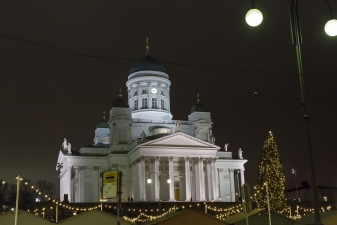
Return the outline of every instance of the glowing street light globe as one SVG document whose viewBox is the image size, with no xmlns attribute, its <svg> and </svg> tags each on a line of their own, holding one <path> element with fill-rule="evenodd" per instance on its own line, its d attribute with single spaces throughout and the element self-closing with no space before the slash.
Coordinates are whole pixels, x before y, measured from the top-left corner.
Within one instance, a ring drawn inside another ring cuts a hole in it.
<svg viewBox="0 0 337 225">
<path fill-rule="evenodd" d="M 246 15 L 245 19 L 248 25 L 249 25 L 253 27 L 257 26 L 262 22 L 263 18 L 263 16 L 260 10 L 256 9 L 252 9 L 248 11 Z"/>
<path fill-rule="evenodd" d="M 167 183 L 171 183 L 171 179 L 169 179 L 168 178 Z"/>
<path fill-rule="evenodd" d="M 325 26 L 325 30 L 326 34 L 328 34 L 330 36 L 336 36 L 337 34 L 337 20 L 335 19 L 331 19 L 333 20 L 330 20 L 327 22 Z"/>
<path fill-rule="evenodd" d="M 147 183 L 151 183 L 153 181 L 151 179 L 147 179 Z"/>
</svg>

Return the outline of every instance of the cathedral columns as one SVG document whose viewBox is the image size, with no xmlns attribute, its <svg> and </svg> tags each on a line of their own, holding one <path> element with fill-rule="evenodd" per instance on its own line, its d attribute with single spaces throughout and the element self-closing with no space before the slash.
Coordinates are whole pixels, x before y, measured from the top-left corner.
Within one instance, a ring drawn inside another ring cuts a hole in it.
<svg viewBox="0 0 337 225">
<path fill-rule="evenodd" d="M 234 173 L 234 169 L 229 169 L 230 186 L 230 194 L 231 202 L 235 202 L 235 194 L 236 194 L 235 190 Z"/>
<path fill-rule="evenodd" d="M 169 201 L 175 201 L 174 194 L 174 181 L 173 164 L 173 157 L 171 156 L 172 157 L 168 157 L 169 167 L 169 177 L 171 181 L 169 184 L 169 197 L 170 195 Z"/>
<path fill-rule="evenodd" d="M 190 164 L 189 157 L 185 157 L 185 180 L 186 186 L 185 184 L 186 190 L 186 201 L 191 201 L 191 185 Z"/>
<path fill-rule="evenodd" d="M 68 194 L 68 200 L 71 201 L 71 194 L 72 188 L 71 175 L 71 171 L 72 167 L 70 166 L 69 166 L 66 171 L 65 178 L 65 187 L 66 185 L 65 189 L 64 194 Z"/>
<path fill-rule="evenodd" d="M 139 201 L 146 201 L 146 197 L 145 180 L 145 157 L 143 156 L 141 156 L 140 159 L 137 160 L 138 165 L 138 169 L 139 185 Z"/>
<path fill-rule="evenodd" d="M 213 194 L 212 179 L 211 161 L 211 160 L 212 159 L 207 159 L 206 164 L 207 180 L 207 194 L 208 192 L 207 197 L 208 201 L 212 201 L 214 196 Z"/>
<path fill-rule="evenodd" d="M 218 178 L 218 172 L 215 166 L 216 158 L 213 158 L 211 162 L 212 173 L 213 187 L 213 194 L 214 198 L 213 196 L 214 201 L 218 201 L 219 199 L 219 195 Z"/>
<path fill-rule="evenodd" d="M 160 109 L 161 109 L 161 97 L 160 99 L 161 93 L 161 84 L 160 81 L 157 85 L 157 108 Z"/>
<path fill-rule="evenodd" d="M 138 109 L 141 109 L 142 105 L 141 93 L 142 89 L 141 91 L 141 86 L 138 82 L 137 86 L 138 90 L 137 89 L 138 99 Z"/>
<path fill-rule="evenodd" d="M 137 169 L 138 163 L 136 162 L 132 162 L 132 182 L 133 192 L 133 196 L 134 200 L 138 200 L 139 198 L 139 187 L 138 189 L 139 181 L 139 177 L 137 173 Z"/>
<path fill-rule="evenodd" d="M 194 164 L 195 168 L 195 177 L 196 183 L 195 181 L 196 191 L 196 200 L 199 201 L 205 201 L 205 197 L 204 182 L 203 162 L 203 158 L 195 158 Z"/>
<path fill-rule="evenodd" d="M 151 93 L 151 84 L 149 81 L 147 84 L 147 92 L 148 98 L 147 96 L 148 100 L 148 104 L 147 108 L 153 108 L 152 104 Z"/>
<path fill-rule="evenodd" d="M 85 202 L 85 192 L 86 176 L 86 166 L 80 166 L 78 169 L 78 174 L 79 172 L 78 176 L 79 190 L 78 189 L 79 193 L 79 202 Z"/>
<path fill-rule="evenodd" d="M 154 160 L 154 172 L 156 173 L 154 181 L 155 189 L 155 201 L 160 201 L 160 191 L 159 193 L 160 187 L 160 182 L 159 177 L 160 173 L 159 168 L 160 161 L 159 163 L 160 157 L 156 156 Z"/>
<path fill-rule="evenodd" d="M 240 169 L 240 174 L 241 186 L 244 184 L 245 184 L 244 173 L 244 169 Z M 242 187 L 240 187 L 240 188 L 241 188 Z"/>
</svg>

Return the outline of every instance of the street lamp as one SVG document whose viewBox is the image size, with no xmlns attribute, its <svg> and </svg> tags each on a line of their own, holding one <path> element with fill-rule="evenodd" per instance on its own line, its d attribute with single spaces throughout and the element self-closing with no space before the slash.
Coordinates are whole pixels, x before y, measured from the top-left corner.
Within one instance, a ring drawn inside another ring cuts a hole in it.
<svg viewBox="0 0 337 225">
<path fill-rule="evenodd" d="M 292 173 L 294 174 L 296 187 L 297 197 L 297 202 L 299 202 L 299 194 L 298 190 L 297 177 L 297 171 L 294 169 L 292 169 Z"/>
<path fill-rule="evenodd" d="M 322 224 L 319 212 L 318 199 L 316 180 L 314 170 L 315 172 L 314 165 L 313 156 L 311 142 L 311 138 L 309 126 L 309 116 L 306 107 L 307 107 L 306 103 L 305 88 L 302 62 L 301 51 L 300 47 L 302 43 L 302 39 L 301 30 L 299 19 L 298 0 L 288 0 L 290 22 L 291 28 L 292 44 L 294 44 L 296 48 L 296 53 L 298 68 L 301 96 L 301 104 L 303 107 L 304 118 L 306 130 L 307 152 L 308 157 L 309 161 L 309 169 L 311 185 L 312 185 L 311 189 L 313 202 L 314 214 L 314 224 Z M 337 20 L 333 19 L 333 16 L 331 8 L 327 1 L 328 0 L 324 0 L 327 4 L 329 8 L 331 17 L 332 19 L 326 23 L 325 28 L 326 33 L 331 36 L 337 36 Z M 253 5 L 254 8 L 254 2 Z"/>
<path fill-rule="evenodd" d="M 60 180 L 61 170 L 63 167 L 63 163 L 57 163 L 57 167 L 59 182 L 59 194 L 57 199 L 56 200 L 56 217 L 55 219 L 57 224 L 58 222 L 58 206 L 60 198 Z"/>
<path fill-rule="evenodd" d="M 160 200 L 161 202 L 160 197 L 160 179 L 162 174 L 166 174 L 168 176 L 167 183 L 169 184 L 171 183 L 171 179 L 169 178 L 169 174 L 165 172 L 161 172 L 158 176 L 158 173 L 154 172 L 150 172 L 152 173 L 149 173 L 149 179 L 148 177 L 147 182 L 148 184 L 152 183 L 151 177 L 150 179 L 151 174 L 156 174 L 158 178 L 158 191 L 159 195 L 158 198 L 159 208 L 159 212 L 161 209 L 160 205 L 161 206 Z"/>
</svg>

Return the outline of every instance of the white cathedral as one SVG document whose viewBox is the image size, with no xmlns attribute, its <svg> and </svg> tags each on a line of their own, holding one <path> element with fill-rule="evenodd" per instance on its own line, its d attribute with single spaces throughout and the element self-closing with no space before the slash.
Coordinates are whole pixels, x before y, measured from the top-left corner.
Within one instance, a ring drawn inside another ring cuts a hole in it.
<svg viewBox="0 0 337 225">
<path fill-rule="evenodd" d="M 211 114 L 199 100 L 199 95 L 196 103 L 193 107 L 187 121 L 172 120 L 172 115 L 170 111 L 170 88 L 171 82 L 164 66 L 154 58 L 150 56 L 147 45 L 146 55 L 132 66 L 126 83 L 128 94 L 127 102 L 121 95 L 114 102 L 108 120 L 104 116 L 97 126 L 93 145 L 82 147 L 78 150 L 67 149 L 67 142 L 59 153 L 56 169 L 59 173 L 60 179 L 60 200 L 63 201 L 64 195 L 68 194 L 68 200 L 73 203 L 109 201 L 113 202 L 117 199 L 102 199 L 102 172 L 113 169 L 117 169 L 123 173 L 122 184 L 122 201 L 213 201 L 234 202 L 239 200 L 240 188 L 244 182 L 244 164 L 248 161 L 242 158 L 241 149 L 238 158 L 233 159 L 232 152 L 227 151 L 227 145 L 223 151 L 216 143 L 212 131 Z M 154 182 L 148 183 L 149 177 Z"/>
</svg>

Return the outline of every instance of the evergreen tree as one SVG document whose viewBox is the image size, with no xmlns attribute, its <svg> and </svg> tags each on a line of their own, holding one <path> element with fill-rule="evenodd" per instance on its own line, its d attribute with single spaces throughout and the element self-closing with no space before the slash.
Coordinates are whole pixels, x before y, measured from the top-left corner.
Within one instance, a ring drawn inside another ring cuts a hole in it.
<svg viewBox="0 0 337 225">
<path fill-rule="evenodd" d="M 283 172 L 279 153 L 272 132 L 269 132 L 269 136 L 264 143 L 262 154 L 259 165 L 258 172 L 258 177 L 257 186 L 254 187 L 255 191 L 255 198 L 259 208 L 267 208 L 267 201 L 266 182 L 268 183 L 269 203 L 271 209 L 281 213 L 285 213 L 288 209 L 285 193 L 285 176 Z"/>
</svg>

